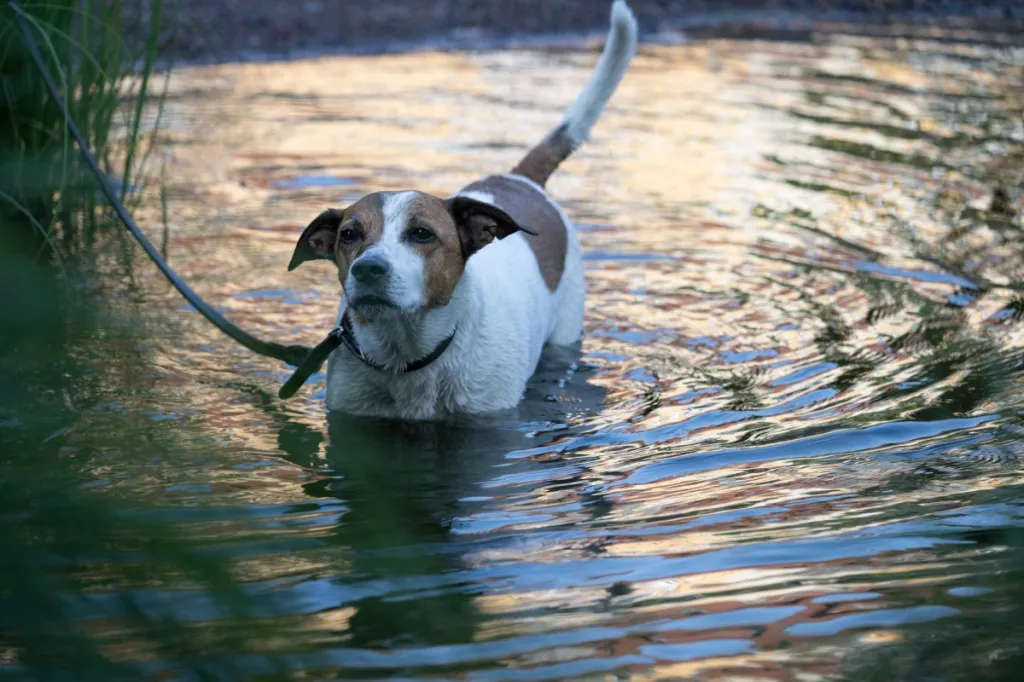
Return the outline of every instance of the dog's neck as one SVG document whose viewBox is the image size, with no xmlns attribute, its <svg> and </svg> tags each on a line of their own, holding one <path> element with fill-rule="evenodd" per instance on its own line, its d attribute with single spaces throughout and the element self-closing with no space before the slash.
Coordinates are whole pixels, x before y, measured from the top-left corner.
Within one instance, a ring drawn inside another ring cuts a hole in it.
<svg viewBox="0 0 1024 682">
<path fill-rule="evenodd" d="M 404 366 L 422 359 L 432 353 L 461 327 L 468 314 L 469 301 L 465 287 L 460 283 L 450 302 L 444 306 L 409 313 L 388 311 L 369 319 L 357 314 L 351 310 L 346 313 L 347 301 L 343 298 L 339 318 L 347 314 L 350 321 L 353 335 L 363 355 L 374 363 L 388 368 Z"/>
</svg>

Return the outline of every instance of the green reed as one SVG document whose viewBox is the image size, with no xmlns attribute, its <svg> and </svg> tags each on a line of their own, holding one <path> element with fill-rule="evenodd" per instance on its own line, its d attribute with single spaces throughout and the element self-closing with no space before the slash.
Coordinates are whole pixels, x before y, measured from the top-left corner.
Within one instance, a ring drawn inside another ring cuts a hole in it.
<svg viewBox="0 0 1024 682">
<path fill-rule="evenodd" d="M 66 106 L 110 177 L 124 196 L 139 176 L 154 142 L 155 124 L 146 125 L 146 104 L 159 95 L 154 86 L 163 1 L 125 0 L 24 0 L 21 6 L 49 68 L 62 91 Z M 6 243 L 30 255 L 57 263 L 92 243 L 103 222 L 94 181 L 88 176 L 67 131 L 63 116 L 45 89 L 15 24 L 15 9 L 5 1 L 0 4 L 0 219 Z"/>
</svg>

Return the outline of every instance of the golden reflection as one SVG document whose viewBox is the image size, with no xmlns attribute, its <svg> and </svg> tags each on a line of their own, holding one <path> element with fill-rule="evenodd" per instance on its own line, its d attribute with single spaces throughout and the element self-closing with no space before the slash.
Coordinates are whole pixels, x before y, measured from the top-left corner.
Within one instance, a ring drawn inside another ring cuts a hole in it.
<svg viewBox="0 0 1024 682">
<path fill-rule="evenodd" d="M 625 635 L 509 657 L 526 668 L 590 658 L 643 655 L 645 645 L 751 641 L 750 652 L 629 668 L 637 677 L 699 676 L 703 679 L 819 679 L 836 671 L 846 650 L 831 639 L 796 641 L 784 632 L 791 624 L 893 606 L 965 575 L 956 568 L 980 550 L 891 540 L 887 527 L 928 521 L 969 506 L 975 495 L 1022 482 L 1020 471 L 1003 466 L 999 425 L 973 423 L 953 430 L 955 438 L 991 442 L 996 455 L 954 457 L 939 448 L 954 436 L 869 431 L 884 422 L 928 423 L 919 411 L 942 405 L 941 419 L 977 417 L 1007 404 L 1012 384 L 972 385 L 1000 353 L 1024 344 L 1022 328 L 996 319 L 1015 294 L 998 286 L 1021 282 L 1020 240 L 998 237 L 1005 226 L 984 213 L 993 178 L 964 168 L 999 168 L 998 153 L 962 141 L 979 131 L 966 107 L 987 92 L 986 113 L 993 121 L 1016 110 L 1004 93 L 1016 56 L 981 48 L 926 42 L 900 46 L 839 34 L 815 44 L 716 41 L 644 48 L 593 137 L 553 178 L 549 188 L 581 226 L 590 292 L 584 353 L 609 397 L 601 414 L 581 419 L 533 456 L 481 466 L 480 479 L 438 503 L 438 525 L 491 528 L 423 540 L 428 547 L 460 542 L 444 574 L 473 584 L 465 599 L 480 616 L 475 642 L 601 626 Z M 294 241 L 312 215 L 373 190 L 414 187 L 443 195 L 480 175 L 507 169 L 554 124 L 593 64 L 593 52 L 524 50 L 463 54 L 438 52 L 183 68 L 175 73 L 167 106 L 166 191 L 169 260 L 196 290 L 240 325 L 281 342 L 315 343 L 334 320 L 338 283 L 326 263 L 285 272 Z M 273 397 L 286 371 L 223 340 L 142 267 L 136 275 L 157 328 L 149 377 L 163 416 L 181 419 L 216 445 L 217 461 L 154 462 L 120 485 L 167 502 L 274 507 L 271 519 L 196 524 L 194 534 L 213 541 L 285 537 L 315 546 L 235 560 L 238 575 L 255 583 L 310 575 L 348 578 L 361 549 L 345 538 L 347 499 L 328 484 L 347 480 L 328 459 L 319 383 L 285 404 Z M 332 595 L 324 610 L 298 626 L 336 644 L 359 610 Z M 772 622 L 721 626 L 713 619 L 758 606 L 787 614 Z M 163 223 L 164 207 L 147 192 L 137 216 L 155 236 Z M 711 615 L 708 626 L 655 631 L 650 623 Z M 856 592 L 880 594 L 864 601 L 821 603 L 818 597 Z M 853 554 L 844 544 L 878 532 L 879 545 Z M 892 629 L 859 636 L 871 646 L 901 636 Z M 528 487 L 498 478 L 510 471 L 532 473 Z M 207 493 L 174 492 L 173 485 L 209 483 Z M 985 61 L 984 72 L 964 72 L 963 56 Z M 937 56 L 910 60 L 905 51 L 928 48 Z M 998 285 L 984 292 L 971 289 L 972 278 Z M 113 270 L 120 256 L 111 252 L 101 264 Z M 318 508 L 306 509 L 318 484 Z"/>
</svg>

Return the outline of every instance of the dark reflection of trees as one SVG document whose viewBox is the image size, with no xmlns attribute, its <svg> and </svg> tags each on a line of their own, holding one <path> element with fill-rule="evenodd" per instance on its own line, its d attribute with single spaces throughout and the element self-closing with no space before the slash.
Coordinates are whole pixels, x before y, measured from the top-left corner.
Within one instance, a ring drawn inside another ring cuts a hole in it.
<svg viewBox="0 0 1024 682">
<path fill-rule="evenodd" d="M 350 566 L 347 576 L 336 578 L 341 582 L 379 581 L 395 585 L 384 594 L 355 600 L 355 611 L 347 627 L 352 646 L 381 647 L 402 644 L 431 645 L 471 642 L 479 617 L 470 593 L 444 583 L 444 577 L 465 567 L 459 552 L 446 546 L 453 517 L 459 513 L 459 500 L 472 495 L 485 469 L 499 461 L 503 453 L 500 435 L 489 430 L 479 432 L 443 425 L 369 421 L 332 416 L 330 423 L 331 441 L 327 457 L 336 474 L 329 481 L 306 487 L 309 495 L 338 497 L 349 509 L 333 532 L 332 542 L 344 547 Z M 404 577 L 433 583 L 425 588 L 438 594 L 405 599 L 393 599 Z"/>
<path fill-rule="evenodd" d="M 960 184 L 944 183 L 934 197 L 927 192 L 919 198 L 922 210 L 948 227 L 947 234 L 936 243 L 920 241 L 916 227 L 880 203 L 874 210 L 880 220 L 891 222 L 893 238 L 909 242 L 920 259 L 971 283 L 941 303 L 928 298 L 904 282 L 812 263 L 794 264 L 808 270 L 830 270 L 868 295 L 869 307 L 865 320 L 868 325 L 902 316 L 914 321 L 909 331 L 884 341 L 891 352 L 914 357 L 916 369 L 910 379 L 875 395 L 877 403 L 897 401 L 899 412 L 914 419 L 931 420 L 968 414 L 1005 391 L 1020 369 L 994 333 L 973 328 L 964 309 L 979 299 L 997 297 L 1006 301 L 996 317 L 1004 324 L 1014 324 L 1024 318 L 1024 304 L 1018 292 L 1024 287 L 1024 252 L 1018 202 L 1024 186 L 1024 143 L 1010 133 L 1021 124 L 1024 107 L 1016 90 L 974 87 L 967 81 L 952 83 L 936 78 L 931 90 L 920 90 L 867 77 L 812 71 L 805 74 L 807 91 L 805 107 L 788 107 L 784 113 L 796 119 L 819 124 L 825 132 L 807 137 L 806 145 L 833 153 L 837 163 L 867 175 L 890 167 L 893 178 L 911 180 L 915 170 L 960 172 L 989 193 L 986 209 L 971 205 Z M 844 375 L 833 385 L 842 391 L 884 359 L 848 347 L 849 321 L 826 302 L 804 299 L 806 306 L 824 325 L 815 340 L 822 357 L 844 368 Z M 929 95 L 928 113 L 951 133 L 931 133 L 909 125 L 901 108 L 879 97 L 885 115 L 871 120 L 855 117 L 844 107 L 850 85 L 901 98 Z M 825 192 L 854 205 L 870 204 L 872 197 L 801 177 L 801 169 L 842 179 L 849 173 L 841 169 L 787 163 L 785 159 L 772 158 L 782 181 L 809 191 Z M 755 214 L 786 223 L 826 239 L 855 258 L 884 263 L 884 254 L 832 235 L 818 226 L 812 214 L 795 208 L 784 214 L 760 205 Z M 883 138 L 920 141 L 917 151 L 898 152 L 881 145 L 841 138 L 831 132 L 867 130 Z M 960 374 L 954 383 L 923 405 L 914 395 Z M 1004 57 L 992 57 L 992 71 L 1010 76 L 1014 67 Z M 996 284 L 989 270 L 997 270 L 1007 283 Z M 917 187 L 906 186 L 905 193 L 922 194 Z M 951 52 L 943 57 L 951 61 L 964 58 Z"/>
<path fill-rule="evenodd" d="M 939 91 L 948 84 L 937 79 L 931 93 L 867 77 L 813 72 L 807 74 L 811 113 L 794 108 L 785 112 L 792 117 L 826 127 L 830 132 L 808 138 L 807 145 L 836 155 L 837 168 L 814 167 L 823 174 L 843 178 L 842 165 L 867 174 L 890 167 L 894 179 L 914 179 L 913 170 L 960 173 L 989 195 L 983 209 L 956 182 L 944 183 L 932 196 L 911 185 L 903 191 L 918 195 L 922 210 L 948 229 L 936 243 L 921 242 L 914 225 L 887 209 L 875 211 L 879 219 L 890 222 L 893 237 L 910 244 L 918 258 L 975 285 L 959 289 L 944 303 L 922 296 L 906 283 L 802 262 L 808 270 L 830 269 L 865 293 L 869 300 L 866 324 L 902 317 L 911 323 L 908 331 L 885 340 L 890 352 L 910 357 L 914 368 L 907 380 L 877 393 L 873 400 L 896 406 L 872 417 L 931 421 L 972 414 L 999 404 L 1019 383 L 1022 366 L 1020 349 L 1006 347 L 998 326 L 1019 324 L 1024 316 L 1024 244 L 1018 203 L 1024 186 L 1024 143 L 1008 134 L 1021 124 L 1023 108 L 1019 92 L 995 87 L 961 94 Z M 985 586 L 994 588 L 991 598 L 974 598 L 962 617 L 952 621 L 910 629 L 905 643 L 873 648 L 850 657 L 840 680 L 1017 680 L 1024 666 L 1024 537 L 1018 528 L 998 527 L 950 534 L 955 538 L 998 553 Z M 865 496 L 905 495 L 953 480 L 973 480 L 979 469 L 992 466 L 980 452 L 966 453 L 948 441 L 931 451 L 921 451 L 920 465 L 894 475 L 861 492 Z M 854 85 L 897 98 L 928 96 L 930 112 L 948 133 L 934 134 L 907 127 L 906 115 L 883 96 L 873 102 L 889 114 L 890 121 L 854 121 L 842 107 L 844 86 Z M 824 327 L 815 340 L 822 355 L 840 366 L 869 371 L 887 358 L 874 356 L 867 364 L 850 361 L 863 355 L 846 347 L 850 321 L 826 303 L 806 301 Z M 881 263 L 885 256 L 827 234 L 806 212 L 774 213 L 762 206 L 760 214 L 811 232 L 858 257 Z M 800 170 L 782 160 L 767 159 L 777 165 L 783 181 L 809 191 L 827 192 L 839 201 L 870 202 L 872 197 L 799 177 Z M 1019 457 L 1019 442 L 1011 430 L 1019 427 L 1020 417 L 1005 408 L 1003 430 L 985 447 L 1012 467 Z M 869 130 L 880 137 L 921 142 L 920 151 L 901 152 L 831 134 Z M 985 330 L 973 327 L 965 309 L 982 298 L 1000 300 L 1002 307 Z M 937 593 L 935 601 L 963 609 L 966 603 Z M 1014 490 L 1001 489 L 991 495 L 998 503 L 1014 497 Z M 984 504 L 984 495 L 972 494 L 971 504 Z M 944 387 L 924 398 L 925 388 Z M 1008 62 L 997 66 L 1009 77 Z M 891 509 L 893 517 L 903 517 L 903 510 Z M 836 382 L 841 391 L 851 384 Z"/>
<path fill-rule="evenodd" d="M 326 458 L 331 474 L 304 487 L 310 497 L 339 499 L 347 509 L 328 540 L 342 550 L 348 568 L 332 580 L 343 586 L 379 586 L 373 594 L 324 608 L 352 607 L 354 611 L 342 635 L 347 646 L 375 649 L 399 646 L 435 646 L 472 642 L 482 619 L 473 597 L 482 586 L 459 585 L 452 577 L 467 567 L 464 553 L 471 548 L 451 532 L 454 519 L 486 508 L 488 491 L 483 485 L 503 470 L 495 468 L 509 451 L 537 445 L 518 426 L 525 420 L 566 420 L 572 411 L 599 409 L 605 391 L 585 381 L 586 368 L 578 368 L 570 382 L 559 381 L 578 360 L 579 351 L 550 350 L 545 356 L 520 408 L 515 414 L 478 418 L 462 418 L 445 423 L 414 423 L 330 415 Z M 279 446 L 290 461 L 308 468 L 321 457 L 322 433 L 288 418 L 269 396 L 256 393 L 256 401 L 275 423 Z M 551 400 L 556 393 L 564 402 Z"/>
<path fill-rule="evenodd" d="M 837 680 L 844 682 L 924 682 L 934 680 L 953 682 L 973 682 L 977 680 L 996 682 L 1016 682 L 1024 669 L 1024 541 L 1024 531 L 1018 528 L 1001 527 L 987 530 L 984 537 L 973 536 L 964 538 L 1001 551 L 982 586 L 993 590 L 990 595 L 972 598 L 975 607 L 966 609 L 959 618 L 911 628 L 904 643 L 867 649 L 850 656 Z M 936 596 L 939 601 L 964 610 L 965 601 L 946 596 Z"/>
<path fill-rule="evenodd" d="M 134 513 L 109 493 L 83 490 L 93 479 L 82 473 L 79 458 L 90 449 L 92 434 L 74 432 L 79 421 L 95 403 L 129 394 L 138 399 L 145 390 L 131 382 L 131 369 L 146 360 L 135 344 L 117 342 L 126 331 L 105 319 L 101 303 L 87 298 L 75 298 L 49 268 L 15 256 L 0 244 L 0 287 L 5 297 L 0 314 L 0 502 L 0 679 L 138 680 L 138 655 L 169 661 L 167 668 L 183 675 L 208 675 L 214 669 L 198 661 L 250 651 L 261 630 L 247 616 L 255 603 L 236 586 L 227 567 L 178 534 L 170 523 Z M 144 420 L 136 426 L 124 428 L 113 441 L 97 434 L 123 465 L 174 452 L 177 445 L 169 433 Z M 184 583 L 199 587 L 221 614 L 216 624 L 181 623 L 171 604 L 139 600 L 136 589 L 178 588 Z M 228 661 L 216 664 L 217 673 L 240 679 L 245 672 Z M 117 348 L 117 370 L 96 371 L 97 353 L 109 362 Z M 101 604 L 87 600 L 89 594 L 111 597 Z"/>
</svg>

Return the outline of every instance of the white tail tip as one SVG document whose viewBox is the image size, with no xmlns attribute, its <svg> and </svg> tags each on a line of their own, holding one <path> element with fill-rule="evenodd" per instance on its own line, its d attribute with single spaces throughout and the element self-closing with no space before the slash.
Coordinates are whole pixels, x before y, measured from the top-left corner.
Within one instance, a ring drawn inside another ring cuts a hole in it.
<svg viewBox="0 0 1024 682">
<path fill-rule="evenodd" d="M 611 24 L 603 51 L 591 79 L 565 116 L 564 122 L 574 146 L 579 145 L 587 139 L 590 131 L 615 91 L 635 53 L 637 43 L 638 27 L 634 14 L 624 0 L 614 0 L 611 11 Z"/>
</svg>

